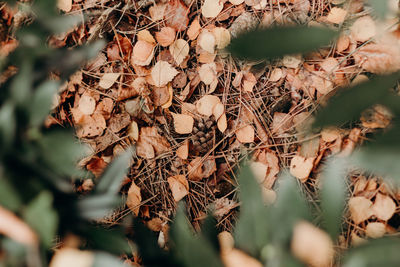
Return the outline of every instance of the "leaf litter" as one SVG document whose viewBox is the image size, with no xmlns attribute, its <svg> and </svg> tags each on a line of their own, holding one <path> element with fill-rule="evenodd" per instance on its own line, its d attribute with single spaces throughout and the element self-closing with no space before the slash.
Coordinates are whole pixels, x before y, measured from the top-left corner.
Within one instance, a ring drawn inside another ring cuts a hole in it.
<svg viewBox="0 0 400 267">
<path fill-rule="evenodd" d="M 136 147 L 130 170 L 121 191 L 126 197 L 126 205 L 112 215 L 111 223 L 119 222 L 129 212 L 147 221 L 172 218 L 178 201 L 185 201 L 190 220 L 196 228 L 211 205 L 218 203 L 218 226 L 220 230 L 231 230 L 236 220 L 238 203 L 234 170 L 243 158 L 250 155 L 251 164 L 261 187 L 266 203 L 275 202 L 277 173 L 284 168 L 289 168 L 291 174 L 300 181 L 308 198 L 315 202 L 320 172 L 326 158 L 333 155 L 348 156 L 369 132 L 390 126 L 390 115 L 378 107 L 373 110 L 370 117 L 361 117 L 362 128 L 344 129 L 327 128 L 311 140 L 306 133 L 306 117 L 335 92 L 346 86 L 368 78 L 363 73 L 382 73 L 400 70 L 400 51 L 398 45 L 398 28 L 381 29 L 381 25 L 365 11 L 363 1 L 355 1 L 347 6 L 339 1 L 318 1 L 298 0 L 286 1 L 240 0 L 218 1 L 211 0 L 199 1 L 169 0 L 130 6 L 135 12 L 112 11 L 107 18 L 108 23 L 99 15 L 90 15 L 85 23 L 49 41 L 59 46 L 80 45 L 100 35 L 107 36 L 108 42 L 102 53 L 95 59 L 88 63 L 65 85 L 52 115 L 56 123 L 75 126 L 77 136 L 92 147 L 93 153 L 83 165 L 97 178 L 114 156 L 130 146 Z M 295 23 L 346 28 L 335 44 L 302 56 L 292 55 L 270 62 L 250 62 L 234 60 L 225 50 L 233 37 L 258 26 L 291 25 Z M 342 233 L 344 247 L 360 244 L 368 237 L 373 238 L 396 232 L 400 225 L 392 219 L 397 216 L 400 193 L 376 177 L 367 177 L 355 172 L 350 175 L 351 196 L 348 201 L 347 230 Z M 333 259 L 332 245 L 325 233 L 301 221 L 295 228 L 291 246 L 294 254 L 306 263 L 317 266 L 325 265 Z M 112 1 L 103 0 L 101 6 L 96 6 L 89 1 L 58 0 L 58 8 L 64 12 L 85 14 L 96 9 L 103 11 L 112 10 Z M 228 266 L 236 266 L 233 260 L 252 266 L 260 266 L 259 262 L 238 250 L 232 249 L 225 252 L 224 261 Z M 310 250 L 317 251 L 312 256 Z"/>
</svg>

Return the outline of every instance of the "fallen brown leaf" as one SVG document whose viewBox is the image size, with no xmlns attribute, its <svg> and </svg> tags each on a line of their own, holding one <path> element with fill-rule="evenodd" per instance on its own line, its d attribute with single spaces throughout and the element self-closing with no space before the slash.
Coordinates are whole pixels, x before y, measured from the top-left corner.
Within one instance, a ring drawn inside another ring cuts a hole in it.
<svg viewBox="0 0 400 267">
<path fill-rule="evenodd" d="M 134 46 L 131 58 L 132 62 L 133 63 L 139 66 L 145 66 L 149 65 L 154 56 L 154 49 L 155 45 L 151 43 L 145 41 L 139 40 Z"/>
<path fill-rule="evenodd" d="M 185 160 L 188 158 L 189 152 L 189 141 L 187 140 L 186 139 L 183 143 L 176 151 L 177 156 L 182 159 Z"/>
<path fill-rule="evenodd" d="M 154 158 L 155 156 L 165 152 L 169 151 L 170 145 L 166 139 L 160 135 L 155 127 L 142 127 L 140 130 L 139 140 L 136 144 L 136 149 L 137 155 L 143 158 L 150 159 Z"/>
<path fill-rule="evenodd" d="M 187 42 L 183 39 L 177 39 L 170 45 L 169 50 L 177 65 L 180 65 L 188 55 L 189 53 L 189 46 Z"/>
<path fill-rule="evenodd" d="M 214 18 L 218 16 L 218 15 L 222 10 L 224 1 L 216 0 L 205 0 L 202 7 L 201 6 L 201 11 L 202 15 L 206 18 Z"/>
<path fill-rule="evenodd" d="M 249 125 L 244 125 L 246 126 L 242 127 L 235 131 L 235 132 L 237 139 L 240 143 L 250 143 L 254 141 L 255 132 L 253 126 Z"/>
<path fill-rule="evenodd" d="M 389 196 L 378 193 L 375 200 L 373 205 L 372 206 L 372 211 L 375 216 L 379 219 L 386 221 L 390 219 L 394 214 L 396 210 L 396 205 L 392 198 Z"/>
<path fill-rule="evenodd" d="M 383 236 L 386 232 L 386 225 L 380 222 L 369 222 L 366 227 L 365 232 L 368 237 L 375 238 L 379 238 Z"/>
<path fill-rule="evenodd" d="M 297 155 L 292 158 L 290 165 L 290 172 L 293 176 L 297 178 L 302 182 L 304 183 L 308 179 L 313 167 L 314 158 L 306 158 L 299 155 Z"/>
<path fill-rule="evenodd" d="M 205 95 L 199 99 L 196 104 L 196 106 L 197 112 L 208 117 L 211 116 L 214 108 L 219 102 L 220 104 L 220 100 L 217 96 L 211 95 Z"/>
<path fill-rule="evenodd" d="M 183 114 L 171 113 L 174 119 L 174 128 L 177 133 L 182 134 L 187 134 L 191 133 L 193 129 L 194 121 L 193 117 L 189 116 L 190 115 Z"/>
<path fill-rule="evenodd" d="M 178 32 L 185 30 L 187 28 L 189 21 L 188 17 L 189 11 L 188 7 L 180 0 L 171 0 L 167 3 L 164 15 L 164 17 L 166 25 L 173 28 Z"/>
<path fill-rule="evenodd" d="M 161 87 L 167 85 L 167 83 L 173 80 L 173 79 L 178 73 L 168 62 L 164 61 L 158 61 L 152 69 L 151 72 L 151 76 L 154 82 L 157 87 Z"/>
<path fill-rule="evenodd" d="M 128 191 L 127 200 L 126 199 L 126 204 L 131 211 L 137 216 L 138 216 L 142 199 L 140 189 L 132 180 L 132 183 Z"/>
<path fill-rule="evenodd" d="M 160 31 L 155 33 L 155 36 L 159 44 L 164 47 L 168 47 L 170 45 L 174 42 L 176 33 L 174 28 L 168 27 L 162 27 Z"/>
<path fill-rule="evenodd" d="M 187 180 L 184 175 L 175 175 L 177 176 L 172 176 L 167 179 L 169 186 L 175 201 L 178 202 L 189 193 L 189 185 Z"/>
<path fill-rule="evenodd" d="M 364 197 L 358 196 L 360 197 L 354 197 L 350 198 L 349 202 L 348 202 L 350 214 L 351 219 L 356 223 L 354 224 L 358 224 L 366 220 L 372 216 L 373 212 L 371 208 L 372 208 L 373 202 L 368 199 Z"/>
</svg>

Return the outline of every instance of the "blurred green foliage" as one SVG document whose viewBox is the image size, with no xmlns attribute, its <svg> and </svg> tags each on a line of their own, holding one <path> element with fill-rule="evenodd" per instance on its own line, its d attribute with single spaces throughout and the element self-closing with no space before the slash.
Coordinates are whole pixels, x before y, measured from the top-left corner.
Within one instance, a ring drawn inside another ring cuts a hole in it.
<svg viewBox="0 0 400 267">
<path fill-rule="evenodd" d="M 1 71 L 12 65 L 18 66 L 18 74 L 2 85 L 0 97 L 0 199 L 0 205 L 14 212 L 36 231 L 40 238 L 40 242 L 35 261 L 26 247 L 4 236 L 0 237 L 0 266 L 28 266 L 46 266 L 56 237 L 62 237 L 72 233 L 87 241 L 84 249 L 97 251 L 93 266 L 102 267 L 122 265 L 121 261 L 111 254 L 120 255 L 131 250 L 123 226 L 107 228 L 93 222 L 106 215 L 121 202 L 117 193 L 131 156 L 130 150 L 117 158 L 106 170 L 93 191 L 85 196 L 77 197 L 73 192 L 70 181 L 85 174 L 76 169 L 76 161 L 85 154 L 85 149 L 67 129 L 45 129 L 42 124 L 50 110 L 52 99 L 60 84 L 64 80 L 86 60 L 97 53 L 103 45 L 99 42 L 72 50 L 50 48 L 46 43 L 48 36 L 61 32 L 78 21 L 76 17 L 59 15 L 52 0 L 39 0 L 32 3 L 18 3 L 19 8 L 31 13 L 35 20 L 18 31 L 17 35 L 20 45 L 12 54 L 1 62 Z M 373 171 L 386 171 L 388 175 L 397 175 L 390 168 L 400 173 L 395 163 L 390 163 L 386 160 L 389 156 L 398 158 L 398 127 L 394 127 L 354 154 L 348 163 L 336 158 L 328 162 L 322 176 L 321 200 L 320 204 L 321 217 L 313 218 L 311 208 L 303 195 L 296 179 L 283 172 L 279 178 L 278 199 L 274 205 L 266 206 L 263 202 L 260 187 L 246 164 L 241 167 L 239 178 L 241 206 L 239 217 L 234 234 L 236 247 L 256 258 L 266 266 L 304 266 L 291 253 L 290 247 L 294 225 L 302 219 L 322 226 L 335 242 L 341 229 L 346 191 L 347 167 L 354 163 Z M 222 266 L 216 234 L 215 221 L 209 216 L 203 224 L 201 232 L 194 232 L 181 206 L 171 227 L 169 250 L 162 250 L 157 243 L 157 236 L 140 223 L 135 221 L 133 239 L 142 258 L 145 266 Z M 303 53 L 327 44 L 339 34 L 330 30 L 300 26 L 295 27 L 260 30 L 245 34 L 232 42 L 230 49 L 235 55 L 252 59 L 261 58 L 276 58 L 286 54 Z M 389 76 L 377 77 L 368 82 L 347 90 L 332 99 L 328 105 L 317 114 L 316 126 L 339 125 L 358 118 L 364 109 L 378 103 L 387 105 L 396 115 L 399 111 L 397 97 L 389 90 L 400 77 L 397 73 Z M 398 252 L 400 244 L 398 238 L 383 238 L 347 251 L 342 259 L 337 260 L 345 266 L 397 266 L 400 259 Z M 49 80 L 50 72 L 60 73 L 60 81 Z"/>
</svg>

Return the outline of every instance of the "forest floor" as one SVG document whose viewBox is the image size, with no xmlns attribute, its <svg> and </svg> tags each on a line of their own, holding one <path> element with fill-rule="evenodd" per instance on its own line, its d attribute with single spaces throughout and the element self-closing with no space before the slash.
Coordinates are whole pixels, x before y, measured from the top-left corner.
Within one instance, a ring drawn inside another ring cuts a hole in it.
<svg viewBox="0 0 400 267">
<path fill-rule="evenodd" d="M 235 0 L 223 1 L 179 0 L 161 1 L 61 0 L 58 8 L 69 14 L 81 14 L 84 24 L 50 40 L 51 45 L 58 47 L 75 47 L 100 38 L 106 40 L 106 46 L 98 56 L 73 75 L 62 88 L 52 117 L 48 119 L 48 124 L 73 125 L 80 140 L 92 148 L 93 153 L 79 163 L 92 173 L 94 177 L 83 177 L 76 185 L 76 190 L 83 193 L 90 190 L 95 180 L 115 156 L 132 146 L 134 153 L 129 172 L 121 189 L 126 204 L 104 221 L 110 224 L 116 224 L 132 212 L 144 220 L 153 231 L 167 231 L 167 224 L 172 219 L 178 201 L 186 202 L 188 215 L 196 229 L 213 204 L 219 230 L 231 231 L 236 219 L 238 208 L 236 170 L 242 159 L 248 158 L 262 189 L 266 203 L 273 203 L 276 197 L 277 175 L 283 168 L 288 168 L 302 186 L 304 193 L 314 206 L 318 208 L 319 177 L 325 161 L 333 155 L 345 157 L 375 129 L 387 127 L 390 122 L 390 115 L 383 107 L 377 106 L 364 115 L 361 120 L 342 129 L 334 128 L 324 129 L 319 133 L 312 133 L 309 128 L 315 110 L 337 91 L 346 86 L 367 80 L 371 73 L 380 73 L 383 64 L 396 59 L 388 45 L 373 37 L 385 27 L 375 21 L 364 1 L 354 0 L 349 4 L 339 0 Z M 368 176 L 355 171 L 349 181 L 348 209 L 339 246 L 343 248 L 362 242 L 368 237 L 376 237 L 397 232 L 400 225 L 399 205 L 400 191 L 384 184 L 378 177 Z M 225 50 L 231 39 L 252 28 L 292 24 L 318 25 L 345 29 L 336 43 L 305 55 L 291 55 L 279 60 L 251 62 L 234 59 Z M 396 28 L 385 31 L 396 39 L 399 32 Z"/>
</svg>

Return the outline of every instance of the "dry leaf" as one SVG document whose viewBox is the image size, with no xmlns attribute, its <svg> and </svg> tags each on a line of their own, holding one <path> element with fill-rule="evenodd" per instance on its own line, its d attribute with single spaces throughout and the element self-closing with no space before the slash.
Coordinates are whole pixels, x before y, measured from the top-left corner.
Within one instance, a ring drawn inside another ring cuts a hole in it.
<svg viewBox="0 0 400 267">
<path fill-rule="evenodd" d="M 321 137 L 323 141 L 328 142 L 332 142 L 341 137 L 340 130 L 336 128 L 332 127 L 328 127 L 330 128 L 324 128 L 321 132 Z"/>
<path fill-rule="evenodd" d="M 93 266 L 94 260 L 94 256 L 93 252 L 87 251 L 82 251 L 74 248 L 64 247 L 58 250 L 57 250 L 53 257 L 52 258 L 49 267 L 72 267 L 70 266 L 79 267 L 89 267 Z"/>
<path fill-rule="evenodd" d="M 286 55 L 288 56 L 284 56 L 283 60 L 282 58 L 282 63 L 285 67 L 290 68 L 297 69 L 301 63 L 302 62 L 302 58 L 301 55 Z"/>
<path fill-rule="evenodd" d="M 176 151 L 177 156 L 182 159 L 185 160 L 188 158 L 189 152 L 189 141 L 187 140 L 186 139 L 183 143 Z"/>
<path fill-rule="evenodd" d="M 132 53 L 131 59 L 132 63 L 137 65 L 140 66 L 144 66 L 149 65 L 154 56 L 154 44 L 144 41 L 140 40 L 139 39 L 133 48 Z"/>
<path fill-rule="evenodd" d="M 126 204 L 131 211 L 137 216 L 138 216 L 142 199 L 140 189 L 132 180 L 132 183 L 128 191 L 127 200 L 126 199 Z"/>
<path fill-rule="evenodd" d="M 175 175 L 177 176 L 172 176 L 167 179 L 168 181 L 169 186 L 175 201 L 176 202 L 178 202 L 189 193 L 189 185 L 187 180 L 184 175 Z"/>
<path fill-rule="evenodd" d="M 193 129 L 194 121 L 193 117 L 189 116 L 190 115 L 183 114 L 171 113 L 174 119 L 174 128 L 177 133 L 182 134 L 187 134 L 191 133 Z"/>
<path fill-rule="evenodd" d="M 169 50 L 174 59 L 178 66 L 179 65 L 180 65 L 188 55 L 189 53 L 189 46 L 187 42 L 183 39 L 178 39 L 174 41 L 169 48 Z"/>
<path fill-rule="evenodd" d="M 139 139 L 136 145 L 136 149 L 137 155 L 143 158 L 150 159 L 154 158 L 155 156 L 170 150 L 170 145 L 167 140 L 158 133 L 156 127 L 142 127 L 140 130 Z"/>
<path fill-rule="evenodd" d="M 376 198 L 372 207 L 373 214 L 379 219 L 386 221 L 390 219 L 394 214 L 396 210 L 396 205 L 392 198 L 389 196 L 378 193 L 376 196 Z"/>
<path fill-rule="evenodd" d="M 15 241 L 25 245 L 32 246 L 37 245 L 38 241 L 39 241 L 37 236 L 35 232 L 24 222 L 13 213 L 10 211 L 4 208 L 0 204 L 0 234 L 1 234 Z"/>
<path fill-rule="evenodd" d="M 335 7 L 333 7 L 328 14 L 326 18 L 327 21 L 332 23 L 339 24 L 343 23 L 346 17 L 347 13 L 347 11 L 341 8 Z"/>
<path fill-rule="evenodd" d="M 351 27 L 350 29 L 351 31 L 351 35 L 354 39 L 355 40 L 360 42 L 364 42 L 373 37 L 376 35 L 376 27 L 375 23 L 371 17 L 369 16 L 365 16 L 358 18 Z"/>
<path fill-rule="evenodd" d="M 188 177 L 190 180 L 199 181 L 202 179 L 203 179 L 203 173 L 202 166 L 203 168 L 202 158 L 200 157 L 196 157 L 189 163 L 188 168 Z"/>
<path fill-rule="evenodd" d="M 230 3 L 234 5 L 239 5 L 243 3 L 245 1 L 243 0 L 229 0 Z"/>
<path fill-rule="evenodd" d="M 153 44 L 157 43 L 156 42 L 154 38 L 151 34 L 147 29 L 143 30 L 142 30 L 138 32 L 136 36 L 137 36 L 137 39 L 143 41 Z"/>
<path fill-rule="evenodd" d="M 201 65 L 201 66 L 198 73 L 199 73 L 200 79 L 204 84 L 209 85 L 213 83 L 217 78 L 216 65 L 215 63 L 208 63 L 210 64 L 205 64 Z"/>
<path fill-rule="evenodd" d="M 269 79 L 269 81 L 274 82 L 276 82 L 280 80 L 283 76 L 283 74 L 282 69 L 278 68 L 275 68 L 271 73 Z"/>
<path fill-rule="evenodd" d="M 164 4 L 159 4 L 151 7 L 149 9 L 150 16 L 153 21 L 156 21 L 163 20 L 166 8 L 166 5 Z"/>
<path fill-rule="evenodd" d="M 304 183 L 308 178 L 313 168 L 313 166 L 314 158 L 306 158 L 299 155 L 297 155 L 292 158 L 290 166 L 290 173 L 295 177 L 299 179 L 300 179 L 300 181 Z"/>
<path fill-rule="evenodd" d="M 320 94 L 325 95 L 329 93 L 334 89 L 333 82 L 321 76 L 319 76 L 316 72 L 316 75 L 312 75 L 311 77 L 312 83 L 312 87 L 314 87 Z"/>
<path fill-rule="evenodd" d="M 257 81 L 255 77 L 252 73 L 248 72 L 244 74 L 242 81 L 242 86 L 244 91 L 248 92 L 252 92 L 255 85 L 256 85 Z"/>
<path fill-rule="evenodd" d="M 160 32 L 156 32 L 155 35 L 156 38 L 158 42 L 161 46 L 166 47 L 170 45 L 174 42 L 176 33 L 174 29 L 170 27 L 165 27 L 161 28 Z"/>
<path fill-rule="evenodd" d="M 221 219 L 224 215 L 228 214 L 231 210 L 239 206 L 240 205 L 233 200 L 231 200 L 225 197 L 221 198 L 219 198 L 214 201 L 214 210 L 213 214 L 217 219 Z"/>
<path fill-rule="evenodd" d="M 166 104 L 169 101 L 170 97 L 170 91 L 168 87 L 170 87 L 170 84 L 167 85 L 169 86 L 155 87 L 154 87 L 151 93 L 152 95 L 153 104 L 156 106 L 162 106 Z"/>
<path fill-rule="evenodd" d="M 291 249 L 293 254 L 299 259 L 310 266 L 316 267 L 331 266 L 333 259 L 334 254 L 333 243 L 328 234 L 316 227 L 310 223 L 305 221 L 299 221 L 295 226 L 293 231 L 293 235 L 291 243 Z"/>
<path fill-rule="evenodd" d="M 235 132 L 237 139 L 240 143 L 250 143 L 254 141 L 254 137 L 255 133 L 254 129 L 251 125 L 247 125 L 239 129 Z"/>
<path fill-rule="evenodd" d="M 96 106 L 96 102 L 94 98 L 87 94 L 85 94 L 80 97 L 78 104 L 78 108 L 80 111 L 81 112 L 86 115 L 90 115 L 93 114 Z"/>
<path fill-rule="evenodd" d="M 264 150 L 263 152 L 259 154 L 258 159 L 260 161 L 267 165 L 268 167 L 266 174 L 266 177 L 263 183 L 263 186 L 268 189 L 272 188 L 274 184 L 278 174 L 280 170 L 279 164 L 279 160 L 275 152 L 274 152 L 270 150 Z"/>
<path fill-rule="evenodd" d="M 130 125 L 128 129 L 128 131 L 127 133 L 130 138 L 135 141 L 138 141 L 139 137 L 139 130 L 137 122 L 133 120 Z"/>
<path fill-rule="evenodd" d="M 375 238 L 379 238 L 383 236 L 386 232 L 386 225 L 380 222 L 370 222 L 366 227 L 365 232 L 368 237 Z"/>
<path fill-rule="evenodd" d="M 217 126 L 221 133 L 224 133 L 227 128 L 227 120 L 226 115 L 224 112 L 220 117 L 217 122 Z"/>
<path fill-rule="evenodd" d="M 261 267 L 263 266 L 259 261 L 245 253 L 237 249 L 233 248 L 233 249 L 226 251 L 223 253 L 221 253 L 221 257 L 225 267 L 245 267 L 243 266 L 250 267 Z"/>
<path fill-rule="evenodd" d="M 108 165 L 104 160 L 102 157 L 99 157 L 95 156 L 87 163 L 86 168 L 86 169 L 90 171 L 97 177 L 99 177 L 103 172 Z"/>
<path fill-rule="evenodd" d="M 214 119 L 218 120 L 224 113 L 224 105 L 221 103 L 217 103 L 214 107 L 212 112 L 213 112 Z"/>
<path fill-rule="evenodd" d="M 96 113 L 91 116 L 85 115 L 80 123 L 78 124 L 79 126 L 77 130 L 77 136 L 81 138 L 86 137 L 93 137 L 101 135 L 106 127 L 106 122 L 104 118 L 101 114 L 97 113 Z"/>
<path fill-rule="evenodd" d="M 229 45 L 231 38 L 229 30 L 223 27 L 215 27 L 212 31 L 215 37 L 217 49 L 222 49 Z"/>
<path fill-rule="evenodd" d="M 215 49 L 216 43 L 216 39 L 214 35 L 209 31 L 207 30 L 203 30 L 200 34 L 198 38 L 198 43 L 201 48 L 209 53 L 213 54 Z"/>
<path fill-rule="evenodd" d="M 167 83 L 173 80 L 173 79 L 178 73 L 168 62 L 164 61 L 158 61 L 152 69 L 151 72 L 151 76 L 156 86 L 161 87 L 167 85 Z"/>
<path fill-rule="evenodd" d="M 272 132 L 278 134 L 278 135 L 282 134 L 288 130 L 293 126 L 293 116 L 286 113 L 276 112 L 275 112 L 273 117 L 272 128 Z"/>
<path fill-rule="evenodd" d="M 189 27 L 187 31 L 187 34 L 189 38 L 189 40 L 195 40 L 199 34 L 201 29 L 201 27 L 198 19 L 197 18 L 193 20 L 193 21 Z"/>
<path fill-rule="evenodd" d="M 120 75 L 120 73 L 105 73 L 101 78 L 99 82 L 99 86 L 104 89 L 108 89 L 109 88 L 116 82 Z"/>
<path fill-rule="evenodd" d="M 245 0 L 246 5 L 250 6 L 252 7 L 260 4 L 261 0 Z"/>
<path fill-rule="evenodd" d="M 363 238 L 362 238 L 359 236 L 354 232 L 352 232 L 351 235 L 351 245 L 354 246 L 358 246 L 364 244 L 367 240 Z"/>
<path fill-rule="evenodd" d="M 108 127 L 111 131 L 115 133 L 119 132 L 126 127 L 131 123 L 130 115 L 126 113 L 121 113 L 119 114 L 114 114 L 108 122 Z"/>
<path fill-rule="evenodd" d="M 197 101 L 196 106 L 197 112 L 208 117 L 211 116 L 214 108 L 219 102 L 220 104 L 220 100 L 217 96 L 211 95 L 205 95 Z"/>
<path fill-rule="evenodd" d="M 201 8 L 202 15 L 206 18 L 213 18 L 217 17 L 220 12 L 222 11 L 223 7 L 223 1 L 219 0 L 205 0 L 202 7 Z"/>
<path fill-rule="evenodd" d="M 370 217 L 371 217 L 373 212 L 371 208 L 373 204 L 369 199 L 359 196 L 361 197 L 354 197 L 350 198 L 349 203 L 348 201 L 350 215 L 351 219 L 356 223 L 354 224 L 358 224 L 366 220 Z"/>
<path fill-rule="evenodd" d="M 173 28 L 178 32 L 185 30 L 187 28 L 189 21 L 188 17 L 189 11 L 189 10 L 185 4 L 180 0 L 170 0 L 167 4 L 164 17 L 166 26 L 172 27 Z"/>
<path fill-rule="evenodd" d="M 65 12 L 69 12 L 72 8 L 72 0 L 57 0 L 57 7 L 61 10 Z"/>
<path fill-rule="evenodd" d="M 336 58 L 330 57 L 326 57 L 320 64 L 321 68 L 328 73 L 335 71 L 338 69 L 339 63 Z"/>
<path fill-rule="evenodd" d="M 366 71 L 378 74 L 382 74 L 394 72 L 400 70 L 400 50 L 397 44 L 383 44 L 377 43 L 379 44 L 368 44 L 362 47 L 353 54 L 356 63 L 366 70 Z"/>
<path fill-rule="evenodd" d="M 336 49 L 337 47 L 337 52 L 340 53 L 344 51 L 349 47 L 350 43 L 350 37 L 349 39 L 348 35 L 342 35 L 338 38 Z"/>
<path fill-rule="evenodd" d="M 167 86 L 168 92 L 169 97 L 167 102 L 166 103 L 161 105 L 161 107 L 165 109 L 169 108 L 172 104 L 173 98 L 173 89 L 171 85 L 172 84 L 168 84 Z"/>
</svg>

